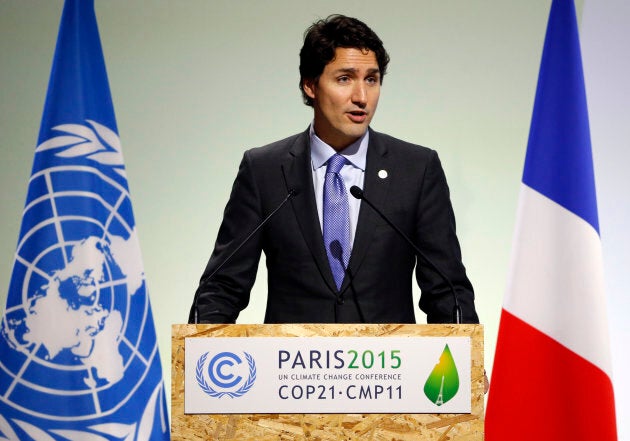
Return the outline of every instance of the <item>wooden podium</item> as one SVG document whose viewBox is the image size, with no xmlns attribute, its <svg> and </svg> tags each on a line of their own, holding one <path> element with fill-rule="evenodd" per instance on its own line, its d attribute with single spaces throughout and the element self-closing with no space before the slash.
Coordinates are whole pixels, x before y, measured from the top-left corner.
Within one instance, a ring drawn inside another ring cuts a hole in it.
<svg viewBox="0 0 630 441">
<path fill-rule="evenodd" d="M 429 441 L 458 440 L 475 441 L 484 439 L 484 400 L 483 325 L 406 325 L 390 324 L 386 325 L 366 324 L 283 324 L 279 325 L 173 325 L 172 330 L 172 396 L 171 435 L 173 441 L 184 440 L 260 441 L 273 440 L 330 440 L 360 441 L 424 440 Z M 249 414 L 184 414 L 184 382 L 185 339 L 204 337 L 323 337 L 414 337 L 418 336 L 443 337 L 469 337 L 471 342 L 471 413 L 461 414 Z"/>
</svg>

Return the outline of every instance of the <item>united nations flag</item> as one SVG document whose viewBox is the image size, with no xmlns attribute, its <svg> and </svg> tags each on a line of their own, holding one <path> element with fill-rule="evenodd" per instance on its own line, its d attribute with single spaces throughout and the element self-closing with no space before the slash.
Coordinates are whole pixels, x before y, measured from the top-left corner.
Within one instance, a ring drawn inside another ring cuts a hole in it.
<svg viewBox="0 0 630 441">
<path fill-rule="evenodd" d="M 122 155 L 92 0 L 65 0 L 50 80 L 16 252 L 5 312 L 0 327 L 0 440 L 168 440 L 169 432 L 161 365 Z"/>
</svg>

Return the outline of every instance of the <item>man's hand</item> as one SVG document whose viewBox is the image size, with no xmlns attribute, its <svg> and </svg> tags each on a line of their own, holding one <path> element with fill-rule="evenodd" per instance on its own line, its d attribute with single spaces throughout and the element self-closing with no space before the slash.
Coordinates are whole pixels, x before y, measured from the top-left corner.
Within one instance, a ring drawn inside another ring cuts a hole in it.
<svg viewBox="0 0 630 441">
<path fill-rule="evenodd" d="M 487 394 L 489 390 L 489 381 L 485 369 L 484 371 L 484 394 Z"/>
</svg>

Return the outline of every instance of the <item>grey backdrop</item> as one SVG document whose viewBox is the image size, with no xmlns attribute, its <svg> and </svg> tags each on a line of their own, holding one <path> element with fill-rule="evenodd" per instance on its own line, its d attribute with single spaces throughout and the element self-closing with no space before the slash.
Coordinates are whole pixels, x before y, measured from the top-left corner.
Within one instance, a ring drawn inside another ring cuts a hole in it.
<svg viewBox="0 0 630 441">
<path fill-rule="evenodd" d="M 550 1 L 463 0 L 353 1 L 234 1 L 230 0 L 136 1 L 98 1 L 96 10 L 129 180 L 167 384 L 170 380 L 170 324 L 185 322 L 197 281 L 209 256 L 243 149 L 261 145 L 307 128 L 312 112 L 301 103 L 298 87 L 298 54 L 304 29 L 316 19 L 338 12 L 362 18 L 382 37 L 392 59 L 383 87 L 379 109 L 372 125 L 377 130 L 439 150 L 449 181 L 465 263 L 476 290 L 479 315 L 486 328 L 486 368 L 490 374 L 507 270 L 519 187 Z M 19 228 L 62 7 L 62 0 L 0 0 L 0 174 L 2 223 L 0 227 L 0 286 L 7 287 Z M 238 318 L 240 323 L 259 323 L 263 319 L 266 281 L 261 272 L 248 309 Z M 0 301 L 3 307 L 6 288 L 1 288 Z"/>
</svg>

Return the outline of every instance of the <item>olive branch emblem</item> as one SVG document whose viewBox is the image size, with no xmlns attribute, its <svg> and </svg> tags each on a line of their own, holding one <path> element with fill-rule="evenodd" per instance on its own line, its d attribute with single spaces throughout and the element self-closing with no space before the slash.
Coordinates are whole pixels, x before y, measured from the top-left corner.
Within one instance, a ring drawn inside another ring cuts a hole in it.
<svg viewBox="0 0 630 441">
<path fill-rule="evenodd" d="M 199 358 L 196 367 L 196 380 L 201 389 L 207 394 L 215 398 L 220 398 L 226 395 L 232 398 L 237 398 L 243 395 L 249 391 L 253 385 L 256 379 L 256 366 L 253 358 L 249 353 L 243 352 L 248 363 L 249 369 L 249 375 L 247 380 L 239 389 L 235 391 L 221 392 L 214 389 L 208 384 L 203 374 L 205 362 L 208 355 L 208 351 Z"/>
<path fill-rule="evenodd" d="M 115 131 L 93 120 L 86 120 L 87 125 L 73 124 L 63 124 L 53 127 L 54 131 L 63 133 L 43 142 L 35 148 L 36 153 L 51 150 L 58 150 L 55 155 L 62 158 L 76 158 L 83 157 L 97 162 L 106 166 L 111 166 L 113 170 L 126 179 L 120 140 Z"/>
</svg>

